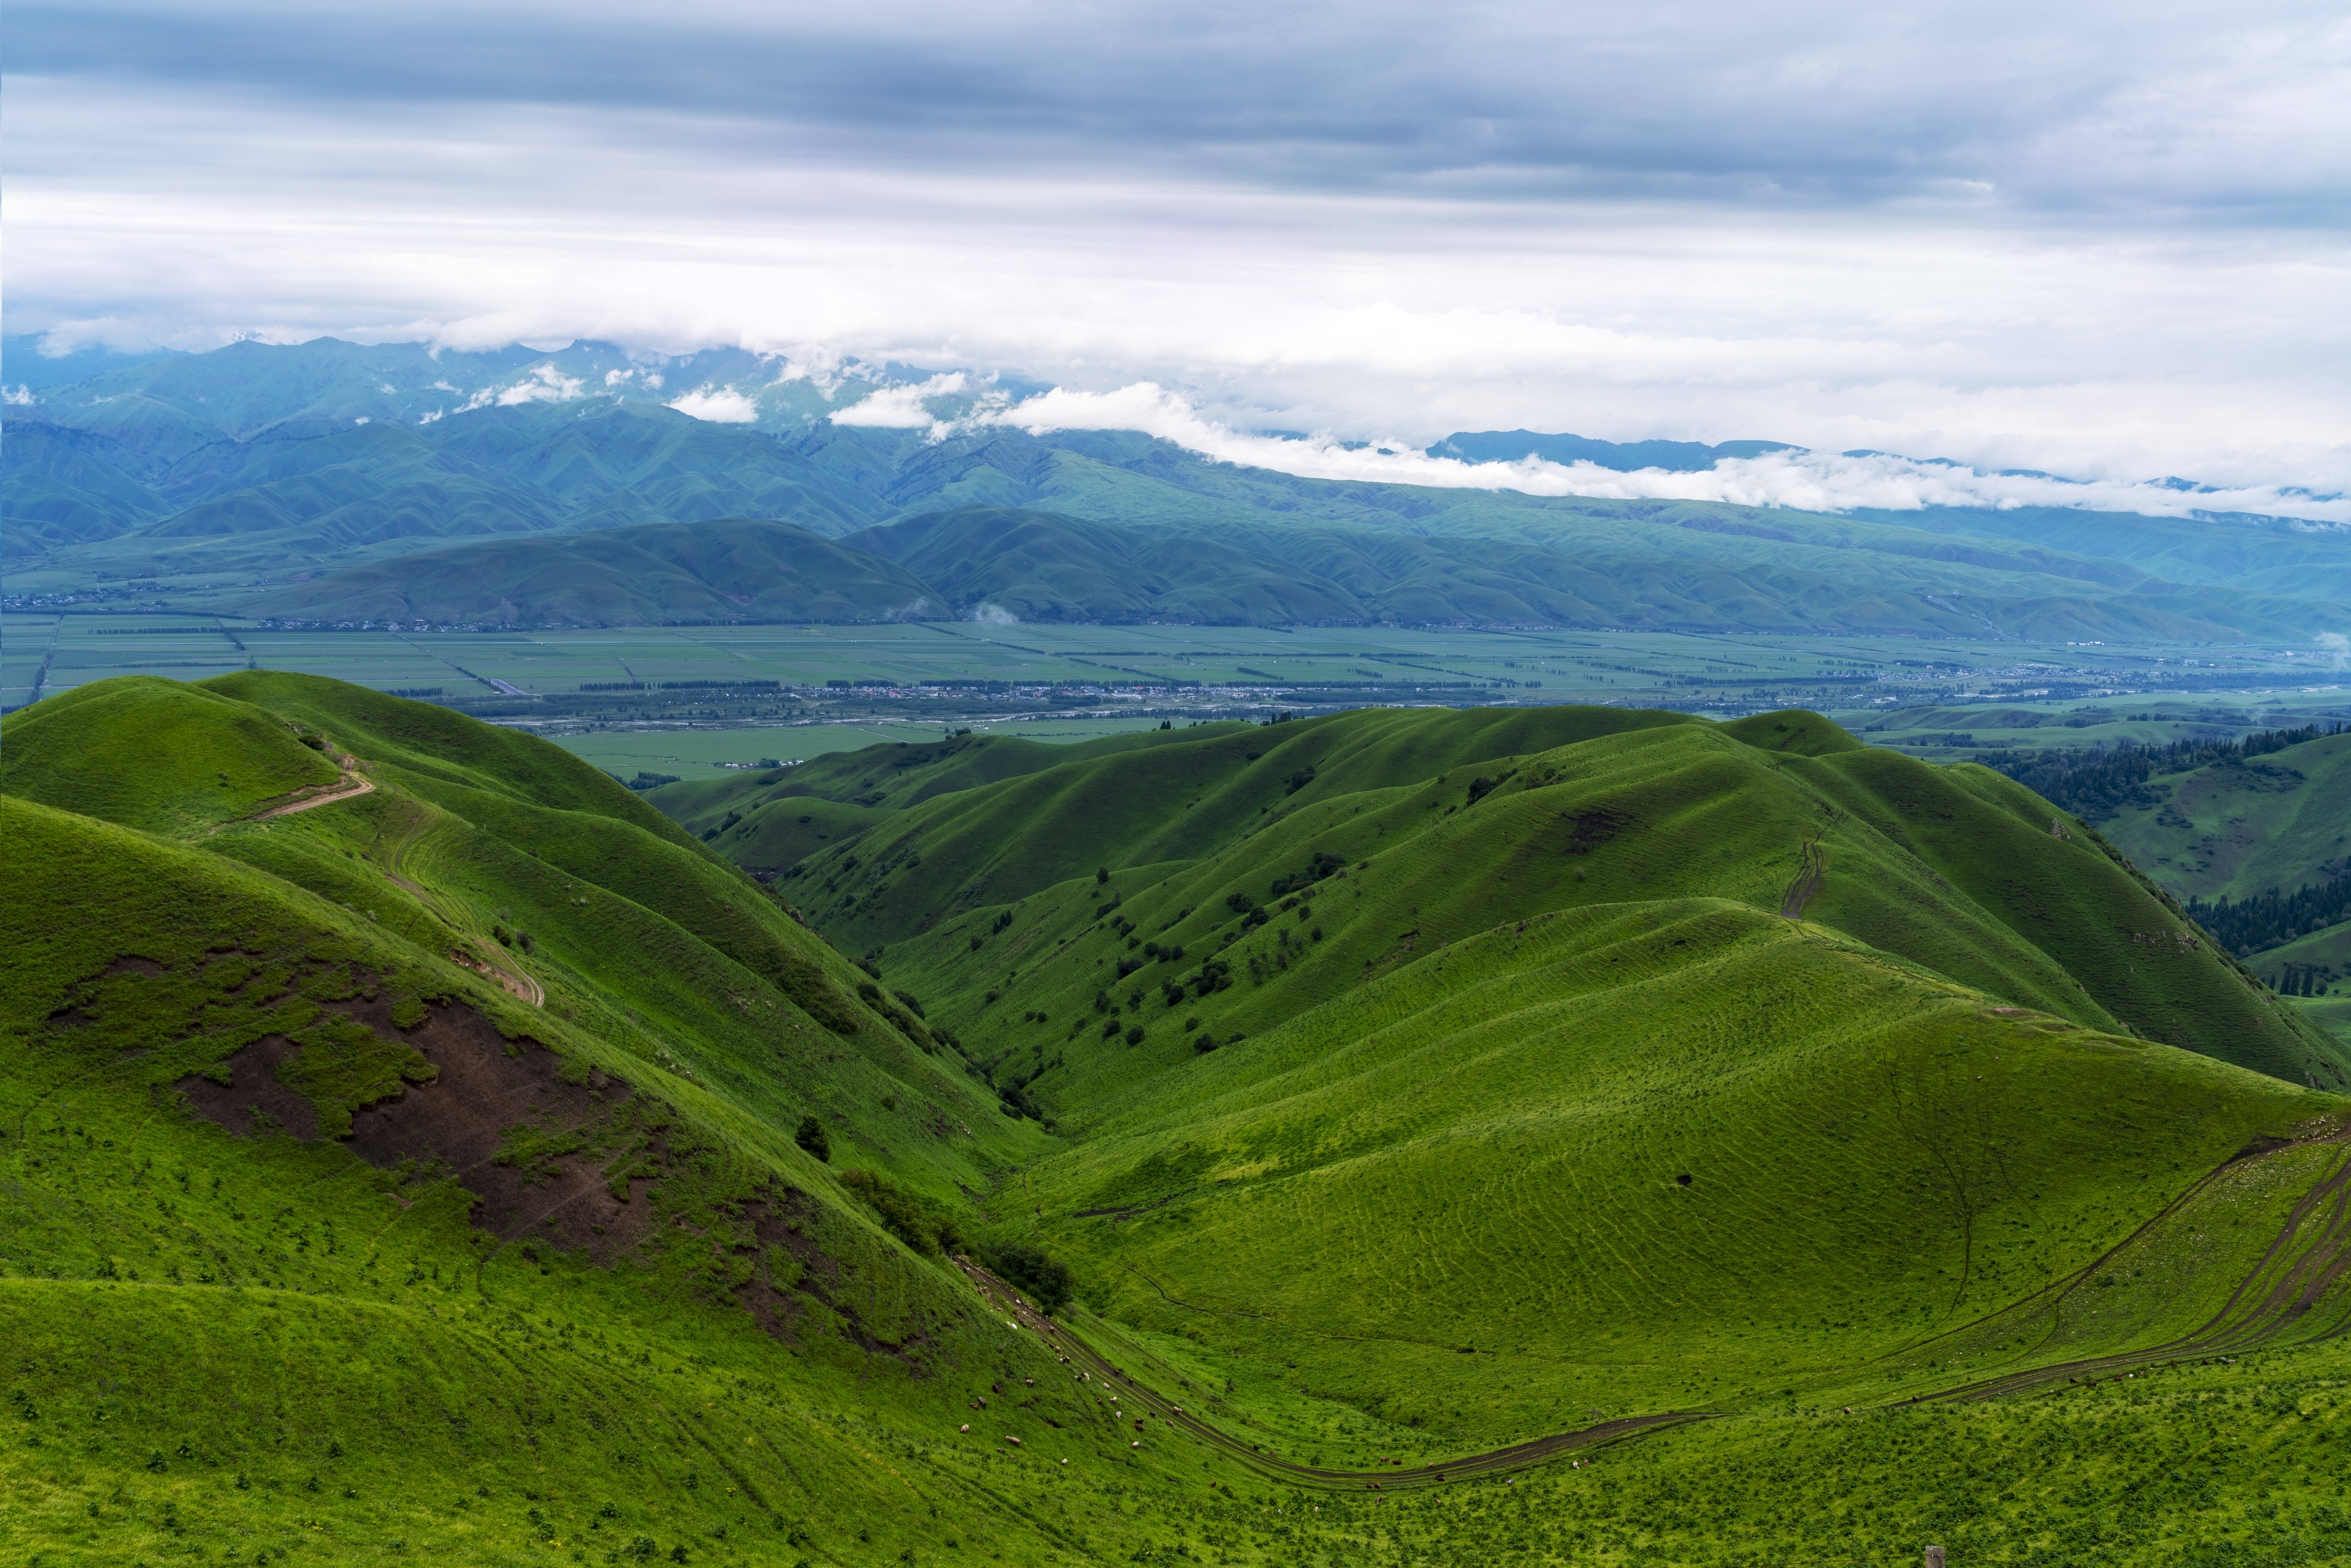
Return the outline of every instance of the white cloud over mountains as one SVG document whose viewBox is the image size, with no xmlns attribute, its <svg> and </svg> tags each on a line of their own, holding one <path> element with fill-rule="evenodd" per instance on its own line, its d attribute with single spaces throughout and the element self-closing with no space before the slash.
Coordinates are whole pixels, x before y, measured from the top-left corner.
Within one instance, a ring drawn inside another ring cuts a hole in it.
<svg viewBox="0 0 2351 1568">
<path fill-rule="evenodd" d="M 719 423 L 747 423 L 757 420 L 759 413 L 752 401 L 739 391 L 724 388 L 705 388 L 684 394 L 667 405 L 697 419 Z"/>
<path fill-rule="evenodd" d="M 958 371 L 938 374 L 921 383 L 886 387 L 830 416 L 832 423 L 844 425 L 891 428 L 925 428 L 937 423 L 936 417 L 927 406 L 928 400 L 953 395 L 966 390 L 967 377 Z"/>
<path fill-rule="evenodd" d="M 426 0 L 392 11 L 248 0 L 24 0 L 8 16 L 10 329 L 127 346 L 339 335 L 481 346 L 594 338 L 663 351 L 737 343 L 822 368 L 852 356 L 925 374 L 976 367 L 1107 396 L 1137 382 L 1178 390 L 1211 423 L 1426 442 L 1454 429 L 1528 427 L 1620 440 L 1756 438 L 1941 455 L 1981 467 L 2351 488 L 2351 27 L 2338 5 L 2299 0 L 2151 10 L 2114 0 L 1906 0 L 1864 11 L 1810 0 L 1682 0 L 1616 9 L 1468 2 L 1441 17 L 1397 4 L 902 5 L 867 9 L 682 0 L 656 26 L 609 0 Z M 921 395 L 893 393 L 853 416 L 921 425 Z"/>
<path fill-rule="evenodd" d="M 1138 430 L 1160 437 L 1209 459 L 1315 478 L 1622 499 L 1676 499 L 1834 512 L 1865 509 L 1915 510 L 1928 507 L 2061 507 L 2179 517 L 2219 512 L 2245 512 L 2351 526 L 2351 498 L 2291 494 L 2273 486 L 2184 489 L 2159 482 L 2074 481 L 2037 475 L 1985 473 L 1953 464 L 1892 455 L 1786 451 L 1719 460 L 1708 471 L 1678 472 L 1652 468 L 1625 473 L 1587 462 L 1562 465 L 1531 455 L 1512 463 L 1470 462 L 1414 449 L 1405 443 L 1356 444 L 1322 436 L 1300 439 L 1248 434 L 1204 418 L 1186 399 L 1148 382 L 1106 393 L 1053 391 L 1003 409 L 979 412 L 942 433 L 1000 423 L 1040 435 L 1068 430 Z"/>
</svg>

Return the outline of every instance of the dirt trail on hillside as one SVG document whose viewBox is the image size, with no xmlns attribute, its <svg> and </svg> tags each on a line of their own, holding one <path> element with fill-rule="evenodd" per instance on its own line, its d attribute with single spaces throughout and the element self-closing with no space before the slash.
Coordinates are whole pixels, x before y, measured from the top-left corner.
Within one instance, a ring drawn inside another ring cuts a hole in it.
<svg viewBox="0 0 2351 1568">
<path fill-rule="evenodd" d="M 956 1263 L 995 1308 L 1056 1350 L 1071 1367 L 1073 1379 L 1081 1371 L 1113 1389 L 1123 1406 L 1138 1414 L 1145 1444 L 1173 1430 L 1203 1441 L 1262 1471 L 1297 1481 L 1384 1490 L 1448 1482 L 1517 1469 L 1610 1444 L 1647 1431 L 1708 1418 L 1714 1412 L 1684 1412 L 1625 1417 L 1442 1464 L 1357 1472 L 1304 1465 L 1253 1449 L 1130 1376 L 1084 1343 L 1071 1329 L 1029 1306 L 1011 1288 L 967 1258 L 956 1257 Z"/>
<path fill-rule="evenodd" d="M 466 925 L 445 907 L 442 899 L 412 877 L 402 875 L 402 861 L 409 850 L 424 835 L 438 815 L 436 810 L 411 799 L 402 803 L 415 810 L 414 819 L 399 825 L 382 847 L 382 870 L 385 877 L 418 901 L 455 934 L 465 935 Z M 489 979 L 518 998 L 538 1008 L 545 1005 L 546 994 L 542 986 L 519 967 L 503 946 L 484 941 L 477 945 L 452 946 L 446 953 L 450 960 Z"/>
<path fill-rule="evenodd" d="M 1828 853 L 1823 844 L 1815 838 L 1801 841 L 1799 872 L 1795 879 L 1785 891 L 1779 913 L 1782 917 L 1793 921 L 1801 920 L 1807 906 L 1818 894 L 1824 882 L 1828 865 Z"/>
<path fill-rule="evenodd" d="M 256 813 L 246 820 L 257 821 L 283 817 L 337 801 L 358 798 L 376 789 L 373 781 L 355 768 L 356 758 L 343 754 L 335 758 L 344 774 L 343 779 L 319 794 L 311 795 Z"/>
<path fill-rule="evenodd" d="M 2079 1292 L 2091 1287 L 2124 1252 L 2233 1166 L 2288 1149 L 2334 1144 L 2339 1151 L 2329 1174 L 2303 1195 L 2252 1270 L 2209 1320 L 2187 1334 L 2143 1349 L 1999 1374 L 1905 1403 L 1949 1402 L 2023 1392 L 2060 1383 L 2091 1384 L 2136 1369 L 2251 1351 L 2294 1328 L 2311 1328 L 2310 1339 L 2331 1337 L 2351 1329 L 2351 1305 L 2336 1289 L 2351 1275 L 2351 1149 L 2344 1149 L 2346 1133 L 2234 1157 L 2202 1178 L 2126 1241 L 2036 1298 L 1981 1322 L 1987 1324 L 2024 1309 L 2054 1316 Z"/>
<path fill-rule="evenodd" d="M 1989 1398 L 2069 1383 L 2092 1384 L 2135 1369 L 2252 1350 L 2299 1327 L 2313 1340 L 2351 1332 L 2351 1131 L 2241 1153 L 2205 1175 L 2121 1243 L 2095 1261 L 2047 1289 L 1939 1339 L 1948 1340 L 2018 1314 L 2051 1312 L 2100 1277 L 2113 1261 L 2234 1167 L 2291 1150 L 2332 1145 L 2339 1151 L 2330 1168 L 2298 1201 L 2253 1269 L 2210 1320 L 2188 1334 L 2143 1350 L 2025 1367 L 1907 1398 L 1886 1407 Z M 966 1257 L 954 1261 L 994 1308 L 1053 1348 L 1072 1370 L 1108 1385 L 1123 1406 L 1140 1414 L 1144 1442 L 1176 1432 L 1210 1445 L 1259 1471 L 1300 1482 L 1383 1491 L 1474 1479 L 1578 1454 L 1664 1428 L 1716 1418 L 1726 1412 L 1686 1411 L 1627 1416 L 1442 1463 L 1372 1471 L 1325 1469 L 1282 1459 L 1229 1436 L 1114 1366 L 1071 1329 L 1027 1305 L 1009 1286 Z"/>
</svg>

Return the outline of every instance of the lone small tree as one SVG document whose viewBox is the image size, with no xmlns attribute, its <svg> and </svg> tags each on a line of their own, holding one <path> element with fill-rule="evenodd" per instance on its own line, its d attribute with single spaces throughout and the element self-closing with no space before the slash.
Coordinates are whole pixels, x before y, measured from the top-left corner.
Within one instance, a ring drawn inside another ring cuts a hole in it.
<svg viewBox="0 0 2351 1568">
<path fill-rule="evenodd" d="M 829 1163 L 830 1155 L 829 1137 L 821 1122 L 812 1114 L 806 1114 L 800 1121 L 796 1134 L 796 1141 L 800 1148 L 821 1162 Z"/>
</svg>

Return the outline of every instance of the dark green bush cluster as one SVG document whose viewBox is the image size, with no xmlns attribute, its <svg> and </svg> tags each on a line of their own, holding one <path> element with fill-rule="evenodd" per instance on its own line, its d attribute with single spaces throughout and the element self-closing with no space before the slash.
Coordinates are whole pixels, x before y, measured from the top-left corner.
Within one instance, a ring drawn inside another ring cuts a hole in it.
<svg viewBox="0 0 2351 1568">
<path fill-rule="evenodd" d="M 829 1163 L 831 1151 L 828 1134 L 821 1122 L 813 1113 L 802 1117 L 796 1133 L 796 1142 L 802 1150 L 820 1161 Z"/>
<path fill-rule="evenodd" d="M 1005 1113 L 1017 1117 L 1023 1117 L 1045 1124 L 1049 1121 L 1044 1113 L 1026 1092 L 1024 1084 L 1019 1081 L 1013 1081 L 998 1087 L 999 1099 Z"/>
<path fill-rule="evenodd" d="M 1205 960 L 1199 970 L 1186 982 L 1194 997 L 1204 998 L 1215 991 L 1229 988 L 1230 983 L 1230 965 L 1227 960 L 1214 958 Z"/>
<path fill-rule="evenodd" d="M 1270 889 L 1270 896 L 1279 898 L 1323 880 L 1343 867 L 1344 862 L 1342 857 L 1324 852 L 1316 852 L 1312 857 L 1308 867 L 1275 879 Z M 1247 897 L 1244 894 L 1233 897 Z"/>
<path fill-rule="evenodd" d="M 1020 1242 L 1008 1242 L 980 1250 L 981 1260 L 995 1273 L 1047 1312 L 1056 1312 L 1067 1306 L 1073 1286 L 1067 1266 L 1036 1248 Z"/>
<path fill-rule="evenodd" d="M 872 1172 L 852 1168 L 841 1172 L 842 1184 L 857 1193 L 871 1206 L 886 1228 L 914 1250 L 926 1256 L 956 1250 L 964 1244 L 954 1219 L 915 1195 Z"/>
</svg>

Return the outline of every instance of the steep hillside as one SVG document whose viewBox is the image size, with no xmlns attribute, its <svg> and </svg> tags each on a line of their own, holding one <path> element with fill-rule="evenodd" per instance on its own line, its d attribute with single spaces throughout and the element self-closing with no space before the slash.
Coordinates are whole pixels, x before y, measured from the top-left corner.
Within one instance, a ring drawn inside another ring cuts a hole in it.
<svg viewBox="0 0 2351 1568">
<path fill-rule="evenodd" d="M 1108 1415 L 1061 1396 L 1009 1418 L 1031 1445 L 1008 1475 L 955 1431 L 977 1388 L 1054 1368 L 940 1260 L 922 1212 L 1045 1140 L 1005 1113 L 922 1023 L 632 796 L 551 747 L 329 682 L 265 674 L 206 693 L 156 681 L 116 684 L 5 732 L 12 896 L 5 906 L 0 1262 L 14 1359 L 6 1540 L 15 1554 L 73 1542 L 99 1555 L 196 1547 L 349 1556 L 408 1542 L 443 1561 L 490 1562 L 555 1538 L 686 1562 L 771 1562 L 778 1552 L 850 1563 L 967 1538 L 1022 1562 L 1056 1558 L 1054 1525 L 987 1499 L 1037 1489 L 1074 1443 L 1120 1448 Z M 238 778 L 299 789 L 321 756 L 282 737 L 321 733 L 368 789 L 208 823 L 180 810 L 182 767 L 249 751 Z M 93 802 L 66 758 L 162 723 L 173 752 L 149 758 L 138 787 Z M 831 1164 L 794 1142 L 804 1120 L 826 1130 Z M 68 798 L 160 832 L 58 809 Z"/>
</svg>

